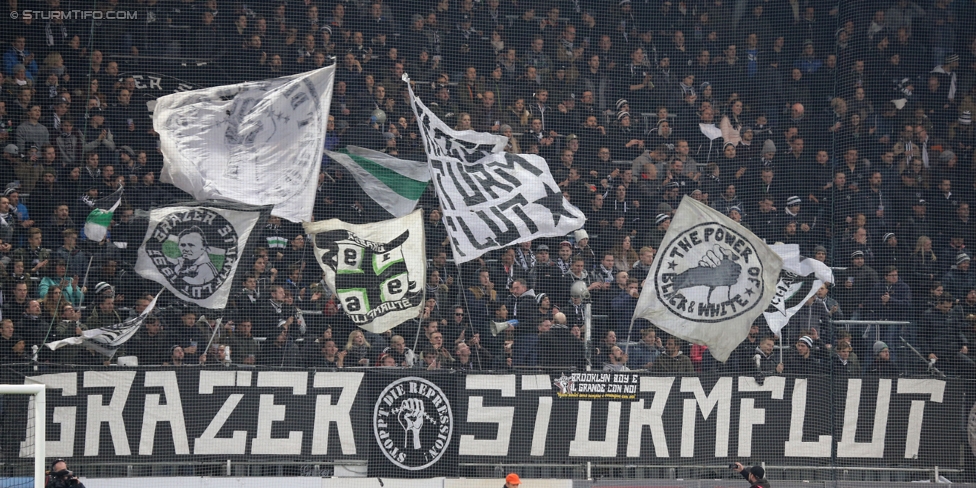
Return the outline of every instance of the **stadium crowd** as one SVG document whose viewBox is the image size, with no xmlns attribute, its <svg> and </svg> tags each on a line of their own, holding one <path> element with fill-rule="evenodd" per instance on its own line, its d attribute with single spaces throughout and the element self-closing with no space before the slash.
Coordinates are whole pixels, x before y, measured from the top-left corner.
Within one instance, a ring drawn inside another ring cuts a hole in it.
<svg viewBox="0 0 976 488">
<path fill-rule="evenodd" d="M 970 214 L 974 193 L 976 82 L 976 2 L 965 0 L 664 0 L 445 0 L 426 2 L 331 0 L 319 1 L 142 0 L 98 3 L 101 12 L 133 10 L 133 19 L 100 21 L 4 15 L 4 50 L 0 89 L 0 190 L 0 263 L 4 264 L 0 357 L 5 363 L 30 360 L 32 346 L 116 323 L 143 310 L 158 287 L 131 272 L 150 209 L 187 197 L 180 190 L 157 181 L 162 164 L 146 103 L 150 98 L 126 65 L 156 57 L 184 58 L 219 67 L 210 85 L 280 76 L 338 63 L 326 148 L 359 145 L 417 161 L 426 158 L 401 75 L 407 72 L 418 94 L 442 120 L 457 128 L 501 133 L 509 138 L 508 151 L 542 155 L 567 199 L 587 214 L 587 226 L 566 237 L 517 244 L 459 267 L 452 264 L 449 240 L 432 190 L 421 201 L 426 216 L 427 304 L 421 317 L 382 335 L 365 332 L 352 325 L 327 287 L 300 227 L 273 217 L 262 235 L 264 246 L 243 265 L 246 276 L 220 324 L 179 303 L 166 303 L 124 348 L 143 365 L 229 363 L 315 367 L 386 366 L 440 368 L 585 367 L 587 356 L 582 337 L 584 298 L 569 289 L 584 281 L 596 319 L 590 362 L 596 368 L 686 373 L 722 371 L 895 375 L 911 361 L 892 362 L 888 344 L 903 335 L 947 374 L 972 374 L 975 352 L 966 346 L 976 337 L 976 271 L 969 270 L 976 233 Z M 629 323 L 643 282 L 680 199 L 686 195 L 713 206 L 767 241 L 798 244 L 804 254 L 835 267 L 836 285 L 822 288 L 791 321 L 777 343 L 760 320 L 727 364 L 716 363 L 702 346 L 684 344 L 643 321 Z M 314 218 L 362 223 L 384 220 L 383 214 L 335 163 L 324 160 Z M 92 242 L 78 235 L 96 199 L 122 186 L 126 195 L 106 241 Z M 105 359 L 80 348 L 40 351 L 39 361 L 99 364 Z M 912 320 L 912 326 L 885 329 L 880 341 L 861 327 L 833 326 L 840 319 Z M 10 8 L 67 11 L 71 0 L 11 3 Z M 492 323 L 518 321 L 496 337 Z"/>
</svg>

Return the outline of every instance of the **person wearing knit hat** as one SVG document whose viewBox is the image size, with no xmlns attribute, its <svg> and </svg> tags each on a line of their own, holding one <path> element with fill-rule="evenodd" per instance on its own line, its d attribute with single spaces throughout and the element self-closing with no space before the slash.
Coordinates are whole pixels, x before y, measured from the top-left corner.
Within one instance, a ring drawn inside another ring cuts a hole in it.
<svg viewBox="0 0 976 488">
<path fill-rule="evenodd" d="M 972 122 L 972 112 L 967 110 L 968 111 L 963 111 L 960 115 L 958 119 L 958 123 L 962 125 L 970 125 Z"/>
<path fill-rule="evenodd" d="M 974 279 L 974 274 L 970 272 L 971 258 L 966 252 L 960 252 L 956 255 L 954 264 L 942 277 L 941 281 L 945 291 L 958 297 L 964 296 L 968 293 L 970 286 Z"/>
<path fill-rule="evenodd" d="M 626 109 L 629 109 L 629 102 L 625 99 L 621 99 L 623 98 L 617 100 L 615 106 L 617 111 L 626 111 Z"/>
<path fill-rule="evenodd" d="M 897 366 L 891 360 L 890 350 L 888 346 L 885 342 L 879 340 L 874 343 L 872 347 L 872 351 L 874 355 L 874 360 L 871 364 L 867 372 L 869 376 L 890 378 L 899 376 L 900 372 Z"/>
<path fill-rule="evenodd" d="M 625 117 L 630 117 L 630 116 L 629 112 L 625 111 L 621 111 L 617 113 L 617 120 L 620 121 Z"/>
<path fill-rule="evenodd" d="M 656 249 L 659 249 L 665 235 L 666 234 L 671 222 L 671 218 L 669 214 L 665 213 L 658 213 L 654 220 L 655 226 L 648 234 L 646 245 L 650 246 Z"/>
<path fill-rule="evenodd" d="M 807 335 L 802 335 L 796 342 L 793 351 L 785 365 L 785 370 L 788 374 L 807 375 L 816 375 L 822 373 L 822 365 L 820 359 L 814 356 L 814 339 Z"/>
<path fill-rule="evenodd" d="M 951 150 L 944 150 L 939 156 L 939 162 L 943 164 L 947 164 L 948 163 L 957 157 L 955 153 Z"/>
</svg>

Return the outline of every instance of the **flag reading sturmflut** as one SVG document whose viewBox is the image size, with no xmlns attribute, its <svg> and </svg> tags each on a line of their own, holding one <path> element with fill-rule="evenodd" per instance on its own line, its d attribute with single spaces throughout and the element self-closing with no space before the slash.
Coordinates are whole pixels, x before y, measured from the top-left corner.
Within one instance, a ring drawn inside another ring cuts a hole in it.
<svg viewBox="0 0 976 488">
<path fill-rule="evenodd" d="M 426 262 L 422 212 L 417 210 L 405 216 L 381 222 L 366 224 L 350 224 L 336 219 L 304 224 L 305 231 L 313 236 L 315 257 L 325 274 L 326 283 L 336 294 L 343 310 L 358 327 L 380 334 L 406 321 L 416 319 L 425 303 Z"/>
<path fill-rule="evenodd" d="M 271 206 L 258 207 L 236 203 L 211 201 L 207 202 L 189 202 L 153 209 L 150 213 L 148 230 L 138 254 L 135 270 L 140 276 L 163 285 L 180 299 L 204 308 L 216 309 L 225 307 L 233 285 L 236 272 L 242 257 L 249 255 L 246 250 L 249 245 L 254 246 L 258 236 L 251 238 L 255 228 L 262 228 L 271 210 Z"/>
<path fill-rule="evenodd" d="M 747 229 L 706 205 L 686 196 L 678 208 L 656 256 L 638 301 L 633 318 L 644 318 L 663 330 L 680 338 L 707 346 L 717 360 L 724 362 L 747 335 L 752 322 L 768 307 L 775 294 L 783 262 L 769 246 Z"/>
<path fill-rule="evenodd" d="M 83 331 L 82 335 L 44 344 L 53 351 L 69 345 L 79 345 L 103 355 L 111 358 L 121 346 L 135 335 L 155 307 L 159 294 L 159 292 L 140 315 L 126 320 L 121 323 L 107 327 L 92 329 Z"/>
<path fill-rule="evenodd" d="M 325 150 L 326 154 L 345 169 L 356 181 L 367 195 L 394 217 L 402 217 L 411 213 L 430 181 L 430 173 L 426 163 L 400 159 L 380 152 L 355 146 L 347 146 L 344 150 L 336 152 Z"/>
<path fill-rule="evenodd" d="M 473 131 L 456 131 L 443 122 L 416 97 L 411 88 L 410 97 L 424 141 L 432 180 L 442 208 L 444 224 L 451 241 L 455 261 L 460 264 L 474 259 L 491 250 L 542 237 L 560 237 L 582 227 L 585 222 L 584 214 L 564 198 L 544 159 L 536 155 L 507 153 L 503 151 L 509 139 L 503 136 Z"/>
<path fill-rule="evenodd" d="M 782 329 L 789 321 L 820 288 L 825 283 L 833 283 L 833 277 L 831 269 L 822 262 L 801 256 L 798 244 L 777 244 L 770 246 L 784 262 L 777 285 L 776 294 L 768 307 L 763 314 L 768 325 L 773 333 L 779 336 Z"/>
<path fill-rule="evenodd" d="M 311 219 L 321 161 L 335 70 L 333 66 L 290 76 L 176 93 L 159 98 L 156 102 L 153 115 L 154 129 L 159 135 L 164 164 L 160 180 L 174 185 L 200 200 L 214 199 L 234 201 L 254 205 L 274 205 L 273 215 L 295 222 Z"/>
<path fill-rule="evenodd" d="M 99 199 L 95 201 L 92 209 L 86 219 L 84 227 L 85 238 L 94 242 L 101 242 L 106 236 L 115 211 L 120 204 L 123 193 L 123 188 L 121 187 L 111 194 Z"/>
</svg>

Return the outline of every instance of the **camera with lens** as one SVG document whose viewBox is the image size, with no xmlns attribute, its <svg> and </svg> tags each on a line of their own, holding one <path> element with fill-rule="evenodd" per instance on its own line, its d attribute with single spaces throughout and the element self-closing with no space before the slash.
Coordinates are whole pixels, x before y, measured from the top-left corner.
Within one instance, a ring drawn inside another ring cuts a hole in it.
<svg viewBox="0 0 976 488">
<path fill-rule="evenodd" d="M 59 487 L 68 487 L 78 485 L 79 480 L 71 470 L 65 469 L 51 474 L 51 481 L 48 486 Z"/>
</svg>

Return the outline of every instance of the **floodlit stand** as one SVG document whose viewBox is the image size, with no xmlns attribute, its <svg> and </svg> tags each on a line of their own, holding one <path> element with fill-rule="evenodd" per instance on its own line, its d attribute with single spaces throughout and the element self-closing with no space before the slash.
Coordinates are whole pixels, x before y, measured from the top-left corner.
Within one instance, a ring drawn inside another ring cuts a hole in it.
<svg viewBox="0 0 976 488">
<path fill-rule="evenodd" d="M 45 384 L 25 384 L 21 385 L 0 385 L 0 395 L 32 395 L 33 415 L 33 427 L 30 418 L 25 429 L 29 433 L 33 430 L 33 442 L 34 466 L 33 475 L 35 488 L 45 488 L 45 466 L 46 412 Z"/>
</svg>

